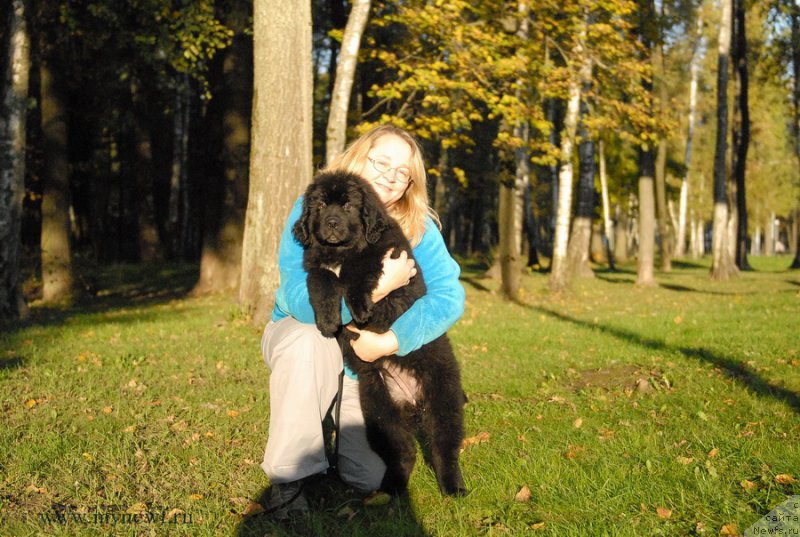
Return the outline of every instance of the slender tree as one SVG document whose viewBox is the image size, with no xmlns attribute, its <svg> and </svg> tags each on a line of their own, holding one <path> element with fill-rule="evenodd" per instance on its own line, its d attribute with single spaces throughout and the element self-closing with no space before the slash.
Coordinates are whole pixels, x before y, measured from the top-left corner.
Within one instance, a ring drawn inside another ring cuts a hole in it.
<svg viewBox="0 0 800 537">
<path fill-rule="evenodd" d="M 698 83 L 702 54 L 704 49 L 702 6 L 698 8 L 696 26 L 696 35 L 690 63 L 690 72 L 689 105 L 687 121 L 687 133 L 684 157 L 684 166 L 685 170 L 681 181 L 675 255 L 680 257 L 685 256 L 687 236 L 687 220 L 689 193 L 690 189 L 689 172 L 691 165 L 694 140 L 697 109 Z"/>
<path fill-rule="evenodd" d="M 727 188 L 727 179 L 726 160 L 728 125 L 728 73 L 730 58 L 732 15 L 733 0 L 721 0 L 721 12 L 718 53 L 717 94 L 717 127 L 714 163 L 714 197 L 712 259 L 711 278 L 724 281 L 735 275 L 737 271 L 728 246 L 729 204 Z"/>
<path fill-rule="evenodd" d="M 26 21 L 25 4 L 24 0 L 13 0 L 8 10 L 7 24 L 2 35 L 6 38 L 2 49 L 7 53 L 1 64 L 5 67 L 1 80 L 3 100 L 0 104 L 0 319 L 14 319 L 25 315 L 27 311 L 21 288 L 20 271 L 22 202 L 24 193 L 26 124 L 26 118 L 30 63 L 30 43 Z"/>
<path fill-rule="evenodd" d="M 578 129 L 579 140 L 578 149 L 579 175 L 577 190 L 577 200 L 568 247 L 568 270 L 571 274 L 581 277 L 588 278 L 595 277 L 589 262 L 590 248 L 594 210 L 595 162 L 595 156 L 594 143 L 586 126 L 589 110 L 585 97 L 581 103 L 581 119 Z M 588 88 L 584 88 L 584 95 L 588 94 Z"/>
<path fill-rule="evenodd" d="M 639 160 L 639 176 L 638 185 L 639 207 L 639 246 L 637 258 L 637 275 L 636 284 L 642 286 L 656 286 L 654 275 L 655 239 L 655 196 L 654 191 L 655 157 L 652 146 L 652 142 L 646 141 L 638 148 Z M 643 0 L 640 11 L 640 38 L 644 46 L 646 55 L 652 57 L 656 31 L 655 9 L 654 0 Z M 641 82 L 647 93 L 652 95 L 653 89 L 653 83 L 651 78 L 646 78 Z"/>
<path fill-rule="evenodd" d="M 289 209 L 312 177 L 312 92 L 311 17 L 310 0 L 282 3 L 271 0 L 254 0 L 254 85 L 249 192 L 244 234 L 239 302 L 245 312 L 252 314 L 254 322 L 264 322 L 269 315 L 275 291 L 279 284 L 278 258 L 279 242 Z"/>
<path fill-rule="evenodd" d="M 793 105 L 794 145 L 798 166 L 800 168 L 800 5 L 795 1 L 790 3 L 791 29 L 791 49 L 793 69 L 793 92 L 792 97 Z M 800 269 L 800 232 L 797 232 L 795 257 L 791 266 L 792 269 Z M 796 213 L 800 219 L 800 208 Z"/>
<path fill-rule="evenodd" d="M 738 270 L 750 270 L 747 255 L 748 219 L 746 197 L 746 163 L 750 140 L 749 93 L 748 63 L 746 28 L 746 13 L 744 0 L 734 0 L 733 45 L 733 61 L 735 72 L 736 97 L 734 104 L 733 147 L 733 169 L 735 184 L 736 214 L 737 225 L 735 251 L 735 262 Z"/>
<path fill-rule="evenodd" d="M 371 0 L 354 0 L 351 4 L 351 9 L 344 32 L 335 77 L 330 106 L 327 129 L 326 158 L 328 162 L 343 151 L 346 139 L 347 117 L 362 36 L 369 16 Z"/>
</svg>

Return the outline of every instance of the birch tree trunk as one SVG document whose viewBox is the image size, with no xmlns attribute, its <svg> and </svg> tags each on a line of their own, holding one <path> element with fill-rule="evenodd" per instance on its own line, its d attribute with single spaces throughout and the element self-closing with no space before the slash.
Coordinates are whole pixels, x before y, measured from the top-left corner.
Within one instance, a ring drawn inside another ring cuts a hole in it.
<svg viewBox="0 0 800 537">
<path fill-rule="evenodd" d="M 569 89 L 566 114 L 564 120 L 564 130 L 561 140 L 560 164 L 558 186 L 559 192 L 556 216 L 556 225 L 549 285 L 552 292 L 556 293 L 564 291 L 568 284 L 567 255 L 572 198 L 572 187 L 574 171 L 573 160 L 573 154 L 581 97 L 581 83 L 578 76 L 573 76 L 569 83 Z M 581 58 L 584 53 L 582 42 L 580 38 L 575 49 L 575 56 Z"/>
<path fill-rule="evenodd" d="M 727 146 L 728 120 L 727 90 L 729 61 L 731 41 L 732 5 L 733 0 L 721 0 L 721 8 L 722 14 L 720 22 L 717 89 L 717 127 L 714 166 L 714 197 L 712 258 L 711 278 L 717 280 L 727 280 L 736 274 L 737 270 L 732 258 L 729 254 L 728 235 L 729 203 L 727 191 L 726 156 Z"/>
<path fill-rule="evenodd" d="M 282 3 L 271 0 L 254 0 L 254 85 L 249 192 L 244 234 L 239 302 L 244 311 L 252 315 L 254 323 L 262 323 L 268 318 L 280 279 L 278 265 L 279 242 L 289 209 L 312 177 L 312 104 L 311 11 L 310 0 Z"/>
<path fill-rule="evenodd" d="M 25 316 L 27 312 L 20 281 L 21 227 L 24 186 L 26 146 L 26 118 L 30 63 L 30 42 L 25 17 L 25 3 L 21 0 L 13 0 L 5 29 L 3 46 L 6 56 L 0 64 L 5 67 L 2 78 L 4 100 L 0 105 L 0 297 L 0 319 L 15 319 Z"/>
<path fill-rule="evenodd" d="M 691 164 L 697 108 L 698 81 L 703 47 L 703 24 L 702 9 L 698 9 L 698 13 L 696 29 L 696 42 L 690 65 L 690 88 L 687 137 L 685 153 L 685 171 L 681 182 L 678 223 L 675 256 L 680 257 L 684 256 L 686 251 L 686 229 L 689 189 L 690 191 L 689 172 Z"/>
<path fill-rule="evenodd" d="M 594 158 L 594 143 L 591 139 L 584 123 L 588 114 L 588 106 L 584 99 L 580 105 L 581 113 L 581 120 L 578 132 L 581 141 L 578 147 L 579 165 L 578 195 L 575 216 L 573 220 L 568 249 L 568 271 L 570 275 L 591 279 L 594 275 L 589 263 L 589 259 L 592 233 L 592 224 L 594 208 L 594 177 L 595 173 Z M 584 81 L 584 94 L 587 94 L 588 87 Z"/>
<path fill-rule="evenodd" d="M 353 0 L 351 9 L 347 24 L 344 31 L 331 100 L 326 136 L 326 159 L 328 163 L 344 150 L 346 139 L 347 117 L 354 78 L 358 60 L 358 54 L 362 37 L 369 15 L 371 0 Z"/>
<path fill-rule="evenodd" d="M 666 193 L 666 175 L 667 141 L 664 137 L 658 141 L 655 171 L 655 177 L 657 220 L 659 239 L 658 243 L 662 271 L 667 272 L 671 271 L 671 258 L 672 254 L 671 239 L 668 224 L 668 213 Z M 658 82 L 659 108 L 659 117 L 664 118 L 666 114 L 666 105 L 668 97 L 665 78 L 666 74 L 665 61 L 664 57 L 662 39 L 660 38 L 658 43 L 654 48 L 654 71 L 657 66 L 662 75 Z"/>
<path fill-rule="evenodd" d="M 75 288 L 71 252 L 69 210 L 70 205 L 67 113 L 64 99 L 51 67 L 43 58 L 40 69 L 41 99 L 41 114 L 44 156 L 41 237 L 41 265 L 44 302 L 53 302 L 73 299 Z"/>
<path fill-rule="evenodd" d="M 600 181 L 603 212 L 604 232 L 606 239 L 606 253 L 608 260 L 610 270 L 615 271 L 615 248 L 614 226 L 610 212 L 611 210 L 609 198 L 607 173 L 603 139 L 598 140 L 598 153 Z"/>
</svg>

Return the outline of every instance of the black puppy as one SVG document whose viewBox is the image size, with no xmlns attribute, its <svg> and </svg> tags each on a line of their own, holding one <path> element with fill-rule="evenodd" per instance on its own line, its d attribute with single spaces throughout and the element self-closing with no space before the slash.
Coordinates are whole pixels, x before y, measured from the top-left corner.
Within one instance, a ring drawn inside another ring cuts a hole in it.
<svg viewBox="0 0 800 537">
<path fill-rule="evenodd" d="M 392 494 L 405 492 L 416 457 L 415 433 L 420 432 L 427 443 L 440 489 L 444 495 L 462 494 L 466 491 L 458 460 L 459 452 L 463 438 L 463 409 L 465 398 L 460 381 L 460 371 L 448 339 L 444 335 L 403 357 L 389 356 L 370 363 L 360 360 L 353 351 L 349 341 L 359 336 L 341 327 L 341 302 L 343 297 L 358 327 L 380 333 L 387 331 L 396 319 L 427 291 L 420 271 L 406 284 L 376 303 L 370 299 L 382 272 L 382 257 L 393 248 L 395 258 L 404 251 L 413 259 L 411 247 L 397 222 L 389 216 L 383 204 L 369 184 L 357 175 L 341 172 L 326 172 L 318 175 L 306 191 L 301 216 L 293 229 L 294 236 L 304 247 L 304 267 L 308 274 L 308 289 L 318 328 L 327 337 L 337 336 L 347 365 L 358 375 L 361 403 L 370 444 L 388 466 L 379 490 Z M 387 385 L 387 377 L 396 381 Z"/>
</svg>

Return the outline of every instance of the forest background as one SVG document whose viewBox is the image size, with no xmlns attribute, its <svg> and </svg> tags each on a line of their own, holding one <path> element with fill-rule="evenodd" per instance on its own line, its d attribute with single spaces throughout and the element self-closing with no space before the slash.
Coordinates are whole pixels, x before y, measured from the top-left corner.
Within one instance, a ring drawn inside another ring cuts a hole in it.
<svg viewBox="0 0 800 537">
<path fill-rule="evenodd" d="M 241 307 L 258 321 L 268 313 L 277 280 L 277 239 L 289 207 L 319 167 L 348 140 L 376 123 L 392 122 L 412 131 L 423 143 L 429 168 L 431 201 L 441 217 L 448 247 L 458 256 L 482 258 L 502 280 L 505 296 L 516 297 L 522 266 L 550 269 L 551 289 L 561 291 L 574 276 L 592 276 L 591 261 L 613 265 L 636 258 L 639 285 L 654 285 L 653 266 L 668 272 L 672 257 L 713 255 L 712 277 L 725 279 L 748 267 L 747 253 L 792 253 L 799 267 L 800 143 L 798 114 L 800 38 L 797 1 L 640 0 L 511 2 L 319 0 L 278 5 L 267 0 L 38 2 L 15 0 L 2 7 L 2 189 L 0 265 L 3 315 L 12 319 L 24 313 L 29 302 L 69 302 L 93 291 L 92 266 L 121 262 L 199 261 L 198 293 L 238 287 Z"/>
</svg>

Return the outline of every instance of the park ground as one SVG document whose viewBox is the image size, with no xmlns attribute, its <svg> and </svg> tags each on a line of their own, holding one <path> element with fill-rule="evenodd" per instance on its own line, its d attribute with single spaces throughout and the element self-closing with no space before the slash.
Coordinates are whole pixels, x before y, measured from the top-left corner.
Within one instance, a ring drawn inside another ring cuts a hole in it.
<svg viewBox="0 0 800 537">
<path fill-rule="evenodd" d="M 362 496 L 332 480 L 321 478 L 308 486 L 314 515 L 289 525 L 277 525 L 258 513 L 257 501 L 269 483 L 259 465 L 267 435 L 269 373 L 259 353 L 260 330 L 243 317 L 232 294 L 192 297 L 187 294 L 197 276 L 195 266 L 117 266 L 99 270 L 94 279 L 95 296 L 71 307 L 47 308 L 33 304 L 31 319 L 0 331 L 0 391 L 3 395 L 0 434 L 0 535 L 444 535 L 737 535 L 800 490 L 800 273 L 787 270 L 789 258 L 753 257 L 755 269 L 727 282 L 710 282 L 707 261 L 675 262 L 673 272 L 657 274 L 658 288 L 636 288 L 633 266 L 612 273 L 598 268 L 595 279 L 576 281 L 568 293 L 555 298 L 548 293 L 546 273 L 526 273 L 519 302 L 503 301 L 496 282 L 466 262 L 462 280 L 468 295 L 464 316 L 450 332 L 469 399 L 462 464 L 470 494 L 462 498 L 441 498 L 431 468 L 420 458 L 411 480 L 409 495 L 384 505 L 365 505 Z"/>
</svg>

